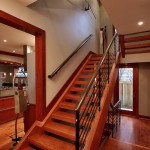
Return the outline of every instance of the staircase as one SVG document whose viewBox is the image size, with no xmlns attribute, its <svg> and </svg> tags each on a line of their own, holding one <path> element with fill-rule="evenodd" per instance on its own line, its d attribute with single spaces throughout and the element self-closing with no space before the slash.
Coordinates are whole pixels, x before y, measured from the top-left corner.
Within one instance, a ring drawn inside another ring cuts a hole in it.
<svg viewBox="0 0 150 150">
<path fill-rule="evenodd" d="M 118 37 L 116 33 L 108 47 L 103 56 L 99 54 L 90 53 L 89 55 L 72 80 L 66 88 L 53 107 L 42 122 L 36 121 L 20 142 L 15 148 L 15 150 L 31 150 L 35 149 L 54 150 L 78 150 L 85 149 L 83 150 L 91 149 L 92 145 L 91 142 L 95 137 L 92 130 L 98 129 L 102 133 L 107 116 L 108 110 L 112 96 L 115 83 L 117 76 L 117 66 L 119 55 L 118 51 L 120 47 L 118 45 Z M 97 141 L 96 150 L 100 142 L 101 134 L 99 134 L 95 141 Z M 94 136 L 91 141 L 89 136 Z M 93 131 L 97 134 L 99 132 Z"/>
<path fill-rule="evenodd" d="M 133 54 L 146 53 L 150 53 L 150 31 L 145 31 L 147 32 L 135 33 L 130 34 L 122 35 L 119 36 L 121 45 L 121 49 L 123 58 L 124 58 L 126 54 Z"/>
<path fill-rule="evenodd" d="M 95 54 L 91 54 L 79 71 L 76 76 L 76 77 L 67 90 L 66 90 L 58 104 L 56 104 L 55 109 L 51 112 L 48 115 L 44 121 L 43 125 L 41 127 L 37 126 L 35 126 L 32 132 L 28 135 L 27 140 L 21 147 L 17 147 L 14 149 L 22 149 L 20 150 L 27 149 L 42 149 L 47 150 L 45 149 L 70 150 L 74 150 L 75 148 L 75 140 L 76 136 L 75 127 L 75 112 L 74 110 L 77 104 L 81 97 L 81 95 L 84 91 L 90 80 L 101 59 L 101 55 Z"/>
</svg>

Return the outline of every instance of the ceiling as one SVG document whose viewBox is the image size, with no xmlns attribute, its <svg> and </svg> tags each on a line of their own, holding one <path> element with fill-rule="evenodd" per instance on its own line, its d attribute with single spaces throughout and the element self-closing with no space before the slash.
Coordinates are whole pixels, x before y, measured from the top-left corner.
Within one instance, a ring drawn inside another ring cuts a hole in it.
<svg viewBox="0 0 150 150">
<path fill-rule="evenodd" d="M 149 17 L 150 11 L 150 0 L 124 0 L 126 1 L 120 0 L 101 0 L 101 2 L 105 8 L 111 20 L 118 32 L 118 33 L 123 34 L 145 31 L 150 29 L 150 21 Z M 12 52 L 16 51 L 14 52 L 18 54 L 23 54 L 23 45 L 35 46 L 35 38 L 34 36 L 21 31 L 10 27 L 0 23 L 0 51 Z M 38 0 L 17 0 L 17 1 L 26 6 L 31 4 Z M 143 26 L 138 26 L 137 23 L 138 21 L 142 21 L 144 22 Z M 51 1 L 51 5 L 49 7 L 55 8 L 55 6 L 52 2 L 52 0 L 48 0 Z M 75 0 L 65 0 L 71 4 L 71 3 L 75 2 Z M 5 38 L 7 41 L 5 44 L 3 41 Z M 57 0 L 57 1 L 59 5 L 59 1 Z M 79 0 L 76 1 L 79 2 Z"/>
<path fill-rule="evenodd" d="M 32 35 L 16 29 L 8 26 L 1 23 L 0 24 L 0 51 L 10 52 L 12 53 L 23 54 L 23 45 L 35 46 L 35 36 Z M 3 42 L 3 40 L 7 40 L 7 42 Z"/>
<path fill-rule="evenodd" d="M 150 30 L 150 0 L 100 0 L 102 4 L 106 10 L 111 20 L 118 32 L 118 33 L 123 34 L 133 33 L 138 32 Z M 139 21 L 143 21 L 145 23 L 141 26 L 136 25 Z"/>
</svg>

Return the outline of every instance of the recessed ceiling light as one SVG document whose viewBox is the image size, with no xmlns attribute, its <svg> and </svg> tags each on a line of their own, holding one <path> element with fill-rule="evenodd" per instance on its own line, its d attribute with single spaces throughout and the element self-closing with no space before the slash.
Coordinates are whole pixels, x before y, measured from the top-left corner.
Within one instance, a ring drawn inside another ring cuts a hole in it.
<svg viewBox="0 0 150 150">
<path fill-rule="evenodd" d="M 5 39 L 2 41 L 6 43 L 8 41 Z"/>
<path fill-rule="evenodd" d="M 139 21 L 138 24 L 139 26 L 143 25 L 143 21 Z"/>
<path fill-rule="evenodd" d="M 17 51 L 13 50 L 13 54 L 14 53 Z"/>
</svg>

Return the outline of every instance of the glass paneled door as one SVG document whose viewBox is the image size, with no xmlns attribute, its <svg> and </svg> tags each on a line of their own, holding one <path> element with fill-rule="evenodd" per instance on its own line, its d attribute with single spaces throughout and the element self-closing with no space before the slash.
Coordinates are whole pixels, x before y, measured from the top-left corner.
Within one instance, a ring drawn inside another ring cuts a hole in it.
<svg viewBox="0 0 150 150">
<path fill-rule="evenodd" d="M 133 68 L 120 68 L 119 71 L 119 98 L 121 101 L 121 109 L 124 110 L 133 111 Z"/>
<path fill-rule="evenodd" d="M 119 69 L 119 78 L 118 89 L 119 93 L 118 94 L 119 100 L 121 100 L 121 107 L 122 113 L 130 115 L 134 115 L 137 116 L 138 114 L 138 65 L 136 64 L 130 64 L 128 65 L 121 65 Z"/>
</svg>

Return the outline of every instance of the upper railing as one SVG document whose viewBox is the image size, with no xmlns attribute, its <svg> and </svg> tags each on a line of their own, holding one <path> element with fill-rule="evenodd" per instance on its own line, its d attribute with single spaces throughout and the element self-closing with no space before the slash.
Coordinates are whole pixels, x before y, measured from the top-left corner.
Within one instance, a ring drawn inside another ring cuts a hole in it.
<svg viewBox="0 0 150 150">
<path fill-rule="evenodd" d="M 62 68 L 75 54 L 84 46 L 93 35 L 91 34 L 84 40 L 83 40 L 81 44 L 76 48 L 74 52 L 67 57 L 60 65 L 61 66 L 59 66 L 54 70 L 52 74 L 48 75 L 48 78 L 53 78 Z"/>
<path fill-rule="evenodd" d="M 113 64 L 114 62 L 115 64 L 116 56 L 116 55 L 120 48 L 119 44 L 118 35 L 117 33 L 116 33 L 113 38 L 105 52 L 97 68 L 90 81 L 81 98 L 75 109 L 76 117 L 76 150 L 83 149 L 87 135 L 91 127 L 92 122 L 95 116 L 95 114 L 98 108 L 99 108 L 100 111 L 100 104 L 102 95 L 107 83 L 109 83 L 109 77 Z"/>
</svg>

